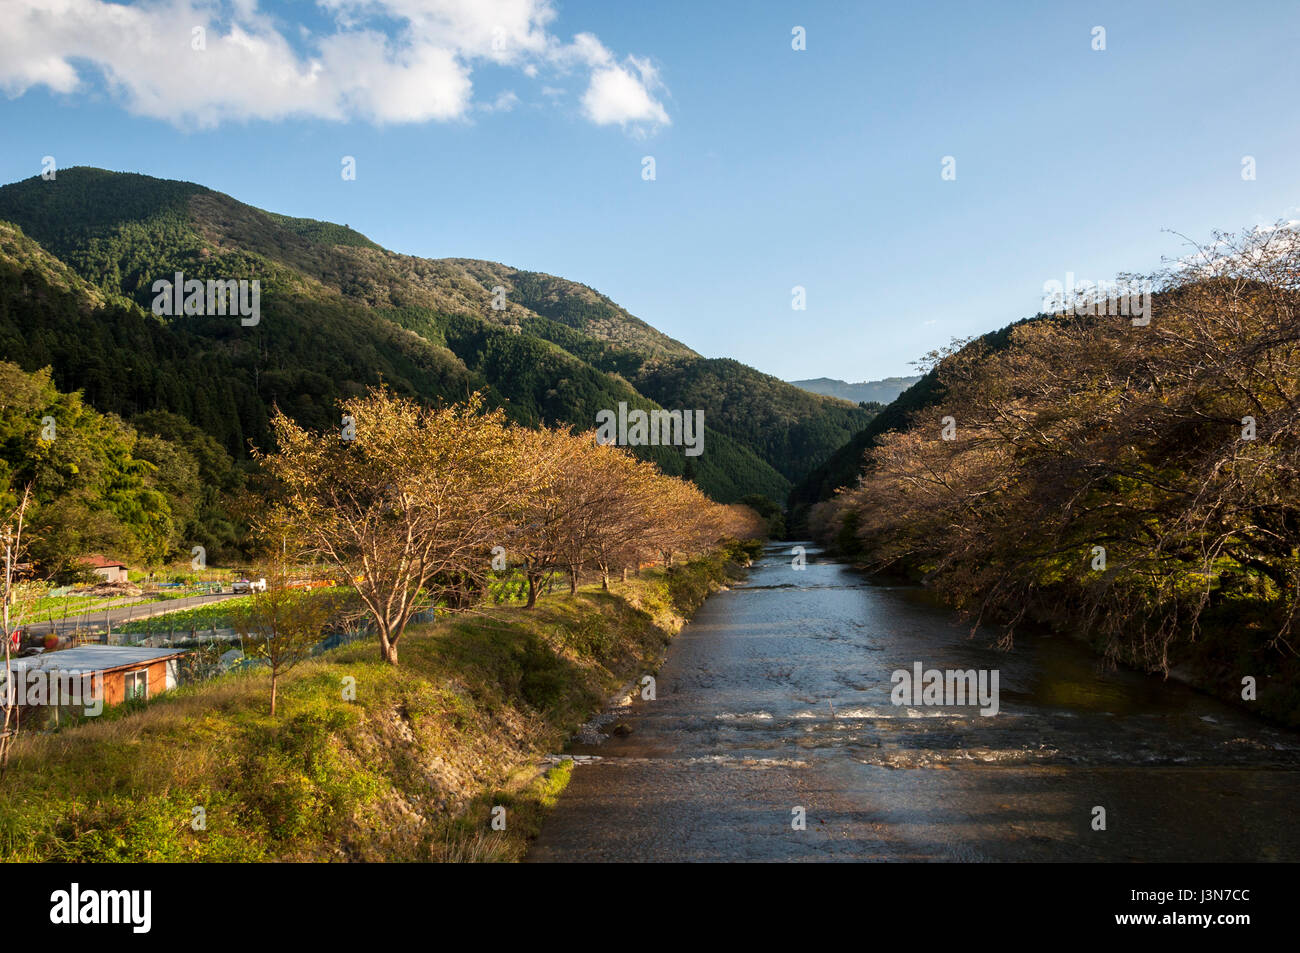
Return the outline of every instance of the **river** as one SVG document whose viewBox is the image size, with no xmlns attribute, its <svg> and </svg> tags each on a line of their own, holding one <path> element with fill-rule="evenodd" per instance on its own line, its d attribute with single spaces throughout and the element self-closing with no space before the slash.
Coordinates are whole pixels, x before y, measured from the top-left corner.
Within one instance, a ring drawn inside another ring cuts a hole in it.
<svg viewBox="0 0 1300 953">
<path fill-rule="evenodd" d="M 1009 653 L 992 647 L 919 588 L 875 583 L 806 544 L 807 568 L 793 569 L 790 544 L 769 547 L 745 581 L 710 598 L 676 639 L 657 678 L 655 701 L 636 700 L 620 717 L 631 733 L 570 750 L 583 759 L 529 854 L 529 861 L 1300 861 L 1300 737 L 1171 680 L 1106 667 L 1086 646 L 1060 635 L 1021 635 Z M 919 662 L 927 669 L 998 670 L 999 712 L 986 718 L 973 706 L 893 705 L 891 673 Z"/>
</svg>

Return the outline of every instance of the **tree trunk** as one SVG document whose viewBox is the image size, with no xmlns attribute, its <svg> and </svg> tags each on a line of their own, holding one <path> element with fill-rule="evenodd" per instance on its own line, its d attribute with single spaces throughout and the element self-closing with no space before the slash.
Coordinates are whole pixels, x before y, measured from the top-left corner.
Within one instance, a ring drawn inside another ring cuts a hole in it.
<svg viewBox="0 0 1300 953">
<path fill-rule="evenodd" d="M 530 609 L 534 608 L 536 603 L 538 584 L 538 579 L 533 573 L 527 573 L 527 580 L 528 592 L 525 608 Z"/>
<path fill-rule="evenodd" d="M 576 569 L 569 569 L 569 591 L 571 596 L 576 594 L 578 579 L 578 573 Z"/>
<path fill-rule="evenodd" d="M 387 633 L 381 631 L 380 636 L 381 652 L 381 656 L 384 661 L 394 666 L 398 664 L 398 657 L 396 643 L 395 639 L 390 639 Z"/>
<path fill-rule="evenodd" d="M 5 712 L 6 716 L 3 729 L 0 733 L 0 776 L 2 776 L 7 767 L 11 748 L 19 732 L 20 726 L 20 715 L 21 709 L 16 705 L 6 707 Z"/>
<path fill-rule="evenodd" d="M 621 569 L 622 577 L 622 582 L 625 583 L 628 581 L 628 568 L 625 564 Z"/>
<path fill-rule="evenodd" d="M 276 714 L 277 691 L 278 683 L 278 671 L 273 667 L 271 677 L 270 715 L 273 719 Z"/>
<path fill-rule="evenodd" d="M 609 591 L 609 573 L 607 569 L 602 569 L 601 575 L 602 581 L 602 590 Z"/>
</svg>

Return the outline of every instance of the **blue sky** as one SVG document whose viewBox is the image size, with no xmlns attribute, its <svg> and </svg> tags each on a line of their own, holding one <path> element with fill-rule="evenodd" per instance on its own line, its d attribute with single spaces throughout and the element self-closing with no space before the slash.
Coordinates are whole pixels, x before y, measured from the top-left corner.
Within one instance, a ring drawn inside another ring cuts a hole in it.
<svg viewBox="0 0 1300 953">
<path fill-rule="evenodd" d="M 273 211 L 346 223 L 393 250 L 422 256 L 485 258 L 582 281 L 707 356 L 730 356 L 786 379 L 826 376 L 860 380 L 910 372 L 909 362 L 949 340 L 993 329 L 1038 310 L 1044 282 L 1149 270 L 1187 250 L 1177 231 L 1192 238 L 1300 216 L 1300 126 L 1296 114 L 1300 7 L 1288 2 L 1223 3 L 603 3 L 568 0 L 232 0 L 130 4 L 129 16 L 105 0 L 77 0 L 78 16 L 42 19 L 52 0 L 10 0 L 0 36 L 0 180 L 39 174 L 42 158 L 195 181 Z M 206 49 L 193 51 L 189 24 L 205 24 Z M 807 310 L 791 310 L 791 288 L 806 287 Z M 344 155 L 356 157 L 356 180 L 339 175 Z M 791 50 L 794 26 L 805 27 L 807 49 Z M 944 156 L 956 158 L 956 179 L 940 178 Z M 1256 179 L 1242 178 L 1242 157 L 1254 156 Z M 656 179 L 642 179 L 644 156 L 654 156 Z M 1105 27 L 1105 50 L 1092 50 L 1095 26 Z"/>
</svg>

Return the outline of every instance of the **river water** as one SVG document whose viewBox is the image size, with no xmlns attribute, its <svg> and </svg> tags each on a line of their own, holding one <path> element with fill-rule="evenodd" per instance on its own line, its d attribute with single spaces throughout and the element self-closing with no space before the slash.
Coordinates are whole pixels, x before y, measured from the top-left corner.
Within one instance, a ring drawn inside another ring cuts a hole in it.
<svg viewBox="0 0 1300 953">
<path fill-rule="evenodd" d="M 793 569 L 790 544 L 770 547 L 744 582 L 709 599 L 675 641 L 657 678 L 655 701 L 636 700 L 619 718 L 632 732 L 570 750 L 583 759 L 527 859 L 534 861 L 1213 861 L 1300 861 L 1300 733 L 1278 728 L 1173 681 L 1105 667 L 1084 645 L 1060 636 L 1020 636 L 1010 653 L 992 647 L 917 588 L 876 584 L 805 545 L 807 568 Z M 972 706 L 894 706 L 890 674 L 918 663 L 926 669 L 998 670 L 1000 711 L 988 718 Z"/>
</svg>

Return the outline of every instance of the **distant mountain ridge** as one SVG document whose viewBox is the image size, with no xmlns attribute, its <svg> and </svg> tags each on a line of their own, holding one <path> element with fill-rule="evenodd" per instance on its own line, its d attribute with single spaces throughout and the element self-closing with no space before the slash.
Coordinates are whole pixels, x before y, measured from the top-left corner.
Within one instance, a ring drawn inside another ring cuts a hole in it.
<svg viewBox="0 0 1300 953">
<path fill-rule="evenodd" d="M 336 427 L 334 402 L 382 381 L 397 392 L 430 400 L 455 400 L 478 388 L 517 422 L 594 426 L 596 412 L 626 401 L 633 408 L 701 409 L 706 413 L 705 454 L 687 459 L 676 446 L 636 449 L 667 472 L 692 478 L 714 499 L 727 502 L 757 493 L 777 500 L 869 422 L 873 412 L 802 390 L 735 361 L 706 359 L 584 284 L 483 260 L 420 258 L 389 251 L 347 226 L 267 212 L 197 184 L 89 168 L 69 168 L 49 182 L 38 177 L 0 187 L 0 222 L 13 222 L 0 249 L 0 356 L 30 371 L 49 365 L 60 390 L 81 390 L 93 408 L 129 420 L 158 411 L 179 415 L 213 437 L 236 460 L 269 441 L 268 417 L 276 406 L 309 427 Z M 179 271 L 188 279 L 260 279 L 262 319 L 246 329 L 224 317 L 152 315 L 152 283 Z"/>
<path fill-rule="evenodd" d="M 850 383 L 842 380 L 823 377 L 812 379 L 789 381 L 791 385 L 816 394 L 835 397 L 855 403 L 873 402 L 885 405 L 890 403 L 911 386 L 920 380 L 919 375 L 910 377 L 890 377 L 879 380 Z"/>
</svg>

